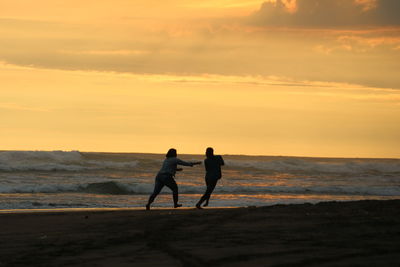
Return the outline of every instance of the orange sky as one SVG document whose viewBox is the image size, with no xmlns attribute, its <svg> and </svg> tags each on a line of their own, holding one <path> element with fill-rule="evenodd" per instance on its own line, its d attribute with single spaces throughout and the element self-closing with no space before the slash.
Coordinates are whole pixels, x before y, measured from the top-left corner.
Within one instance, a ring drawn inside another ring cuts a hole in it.
<svg viewBox="0 0 400 267">
<path fill-rule="evenodd" d="M 3 150 L 55 150 L 146 152 L 163 152 L 173 146 L 181 153 L 203 153 L 206 146 L 214 146 L 219 153 L 279 155 L 358 157 L 400 157 L 400 127 L 398 122 L 400 117 L 400 21 L 395 14 L 400 5 L 391 0 L 363 1 L 338 0 L 256 1 L 251 0 L 189 1 L 176 0 L 160 1 L 56 1 L 0 0 L 0 134 Z M 338 13 L 343 19 L 337 20 Z"/>
</svg>

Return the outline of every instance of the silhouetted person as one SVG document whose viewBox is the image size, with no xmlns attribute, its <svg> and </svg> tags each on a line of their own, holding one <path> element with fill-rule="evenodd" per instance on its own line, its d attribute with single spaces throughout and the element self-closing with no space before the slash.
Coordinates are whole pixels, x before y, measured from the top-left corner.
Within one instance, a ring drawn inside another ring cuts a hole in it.
<svg viewBox="0 0 400 267">
<path fill-rule="evenodd" d="M 224 164 L 224 161 L 222 157 L 218 155 L 214 155 L 214 151 L 213 148 L 209 147 L 206 150 L 206 158 L 204 161 L 204 163 L 206 171 L 205 180 L 207 188 L 206 191 L 199 201 L 196 205 L 197 208 L 200 209 L 202 208 L 201 205 L 204 201 L 206 201 L 204 205 L 204 206 L 208 206 L 210 197 L 219 179 L 222 177 L 221 168 Z"/>
<path fill-rule="evenodd" d="M 155 182 L 154 190 L 152 194 L 149 198 L 148 202 L 146 206 L 146 210 L 149 210 L 151 204 L 159 193 L 160 193 L 163 187 L 166 186 L 171 189 L 173 194 L 174 208 L 177 208 L 183 206 L 180 204 L 178 204 L 178 187 L 174 179 L 176 171 L 180 171 L 183 169 L 177 169 L 177 165 L 189 166 L 193 166 L 197 164 L 201 164 L 201 162 L 186 162 L 181 160 L 177 157 L 177 153 L 176 149 L 171 148 L 167 153 L 165 159 L 161 168 L 156 177 Z"/>
</svg>

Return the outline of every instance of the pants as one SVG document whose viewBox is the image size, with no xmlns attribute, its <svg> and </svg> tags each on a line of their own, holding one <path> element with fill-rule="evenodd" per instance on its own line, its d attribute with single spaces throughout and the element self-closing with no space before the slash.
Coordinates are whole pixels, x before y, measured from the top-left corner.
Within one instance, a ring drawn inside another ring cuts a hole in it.
<svg viewBox="0 0 400 267">
<path fill-rule="evenodd" d="M 206 187 L 207 185 L 206 191 L 199 201 L 199 205 L 205 201 L 207 201 L 209 200 L 212 193 L 215 188 L 218 181 L 218 179 L 216 178 L 206 178 Z"/>
<path fill-rule="evenodd" d="M 178 187 L 176 183 L 176 182 L 171 174 L 159 174 L 156 176 L 154 190 L 151 196 L 149 197 L 148 204 L 151 204 L 159 193 L 160 193 L 163 187 L 166 186 L 172 190 L 174 204 L 175 206 L 178 202 Z"/>
</svg>

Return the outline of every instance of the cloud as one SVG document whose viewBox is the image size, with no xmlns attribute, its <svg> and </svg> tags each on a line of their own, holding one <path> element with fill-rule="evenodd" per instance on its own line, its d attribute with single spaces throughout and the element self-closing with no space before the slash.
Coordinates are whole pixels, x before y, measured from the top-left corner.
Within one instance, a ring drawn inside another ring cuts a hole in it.
<svg viewBox="0 0 400 267">
<path fill-rule="evenodd" d="M 119 56 L 138 55 L 143 55 L 148 54 L 151 52 L 144 50 L 125 50 L 119 49 L 121 50 L 86 50 L 84 51 L 62 50 L 58 52 L 62 54 L 81 55 L 106 55 Z"/>
<path fill-rule="evenodd" d="M 400 88 L 399 69 L 400 32 L 398 27 L 367 27 L 341 28 L 337 27 L 332 29 L 303 27 L 256 27 L 244 23 L 244 17 L 210 19 L 198 18 L 171 20 L 126 20 L 117 24 L 101 23 L 80 23 L 61 21 L 57 22 L 14 19 L 4 19 L 0 18 L 0 60 L 15 65 L 52 69 L 102 71 L 143 74 L 161 74 L 194 75 L 205 74 L 246 76 L 251 75 L 290 77 L 297 80 L 307 80 L 330 81 L 361 84 L 371 86 Z M 268 3 L 274 13 L 280 5 L 281 16 L 299 16 L 303 9 L 301 4 L 306 2 L 290 0 L 280 0 L 275 3 Z M 375 7 L 372 2 L 364 0 L 345 0 L 353 9 L 360 13 L 377 12 L 379 1 Z M 116 14 L 113 21 L 117 21 L 121 14 Z M 312 4 L 316 0 L 307 0 Z M 338 0 L 330 0 L 332 4 Z"/>
<path fill-rule="evenodd" d="M 400 9 L 400 1 L 396 0 L 277 0 L 273 1 L 264 2 L 261 7 L 251 18 L 251 23 L 261 26 L 304 27 L 316 28 L 323 27 L 348 27 L 371 26 L 400 26 L 400 16 L 398 16 Z"/>
<path fill-rule="evenodd" d="M 49 110 L 44 108 L 38 107 L 33 107 L 29 106 L 21 105 L 17 103 L 11 103 L 5 102 L 7 103 L 1 103 L 0 101 L 0 109 L 7 110 L 20 111 L 24 111 L 43 112 L 48 112 Z"/>
</svg>

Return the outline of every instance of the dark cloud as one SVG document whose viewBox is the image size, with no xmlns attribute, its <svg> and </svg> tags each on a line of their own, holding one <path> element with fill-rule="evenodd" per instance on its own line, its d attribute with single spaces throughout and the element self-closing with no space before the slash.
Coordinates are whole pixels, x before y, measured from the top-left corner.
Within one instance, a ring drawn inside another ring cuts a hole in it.
<svg viewBox="0 0 400 267">
<path fill-rule="evenodd" d="M 360 4 L 361 1 L 351 0 L 297 0 L 297 8 L 295 12 L 289 12 L 283 0 L 277 0 L 276 3 L 266 2 L 261 6 L 260 10 L 251 17 L 251 23 L 261 26 L 305 27 L 337 27 L 372 26 L 400 26 L 400 0 L 377 0 L 376 4 L 373 8 L 367 9 L 368 5 Z"/>
</svg>

